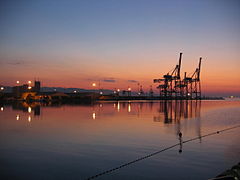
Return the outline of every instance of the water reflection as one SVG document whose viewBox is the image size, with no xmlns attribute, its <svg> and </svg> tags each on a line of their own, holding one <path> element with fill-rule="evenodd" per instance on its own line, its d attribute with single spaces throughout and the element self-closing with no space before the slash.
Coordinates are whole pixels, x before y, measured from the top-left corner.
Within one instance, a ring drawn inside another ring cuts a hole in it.
<svg viewBox="0 0 240 180">
<path fill-rule="evenodd" d="M 148 102 L 133 102 L 129 101 L 125 102 L 117 102 L 92 104 L 93 109 L 91 115 L 94 120 L 101 117 L 100 115 L 102 112 L 109 111 L 113 112 L 116 110 L 118 113 L 127 112 L 131 115 L 135 115 L 139 118 L 145 113 L 150 111 L 153 117 L 153 122 L 161 122 L 165 124 L 175 124 L 177 128 L 176 132 L 177 134 L 180 132 L 181 128 L 180 124 L 181 120 L 191 118 L 197 118 L 197 126 L 200 127 L 201 125 L 200 119 L 201 105 L 201 101 L 164 101 L 152 102 L 154 101 Z M 34 116 L 41 116 L 41 107 L 48 107 L 46 106 L 52 107 L 53 105 L 37 103 L 28 103 L 25 102 L 21 103 L 12 104 L 12 110 L 20 110 L 25 113 L 29 113 L 28 121 L 31 122 L 32 118 L 32 112 Z M 16 116 L 16 120 L 20 119 L 19 112 Z M 202 129 L 198 128 L 198 134 L 201 134 L 201 130 Z M 76 108 L 81 105 L 75 105 Z M 1 107 L 2 112 L 4 107 Z M 107 114 L 112 115 L 112 112 Z M 56 107 L 61 107 L 60 105 Z"/>
<path fill-rule="evenodd" d="M 180 143 L 179 149 L 179 153 L 182 153 L 183 142 L 182 139 L 182 134 L 183 133 L 179 132 L 179 145 Z"/>
<path fill-rule="evenodd" d="M 95 121 L 96 118 L 96 114 L 97 113 L 93 112 L 92 117 Z"/>
<path fill-rule="evenodd" d="M 40 111 L 41 113 L 40 109 L 40 105 L 36 105 L 38 106 L 35 106 L 34 111 L 34 116 L 40 116 Z"/>
<path fill-rule="evenodd" d="M 31 114 L 33 110 L 34 113 L 34 116 L 40 116 L 40 110 L 41 106 L 43 106 L 46 104 L 36 103 L 28 103 L 25 102 L 21 103 L 16 103 L 12 104 L 12 109 L 15 110 L 20 110 L 25 113 L 26 112 L 30 114 Z"/>
<path fill-rule="evenodd" d="M 20 115 L 18 113 L 16 116 L 16 120 L 19 120 L 20 119 Z"/>
<path fill-rule="evenodd" d="M 159 123 L 167 126 L 173 124 L 171 134 L 175 134 L 177 140 L 179 140 L 180 147 L 179 148 L 179 153 L 183 152 L 182 151 L 182 142 L 186 134 L 186 130 L 190 127 L 186 127 L 186 122 L 181 122 L 185 120 L 194 118 L 193 122 L 194 126 L 192 126 L 190 130 L 192 133 L 193 129 L 201 141 L 201 101 L 195 101 L 185 100 L 183 101 L 177 100 L 175 101 L 149 101 L 145 102 L 133 101 L 103 102 L 93 104 L 89 105 L 57 105 L 36 103 L 28 103 L 24 102 L 22 103 L 12 104 L 12 110 L 17 111 L 21 110 L 23 114 L 17 112 L 15 116 L 15 120 L 25 120 L 29 123 L 35 122 L 35 118 L 41 115 L 42 109 L 47 112 L 51 109 L 60 109 L 56 111 L 58 111 L 59 115 L 64 116 L 68 119 L 74 114 L 71 112 L 71 108 L 75 108 L 78 109 L 79 115 L 79 119 L 82 119 L 82 116 L 90 117 L 90 119 L 95 120 L 102 120 L 106 121 L 106 119 L 119 119 L 119 121 L 130 118 L 135 119 L 141 119 L 147 117 L 148 122 L 152 121 L 154 123 Z M 123 123 L 132 123 L 128 121 L 129 122 L 120 122 Z M 182 126 L 185 126 L 184 131 Z M 66 107 L 69 110 L 65 110 Z M 154 124 L 157 126 L 160 124 Z M 45 117 L 47 115 L 44 113 Z M 50 121 L 47 123 L 51 123 Z M 56 108 L 49 108 L 54 107 Z"/>
<path fill-rule="evenodd" d="M 127 116 L 132 116 L 138 118 L 145 116 L 145 112 L 152 116 L 154 122 L 165 124 L 174 124 L 174 132 L 177 137 L 179 133 L 182 133 L 182 125 L 181 121 L 185 119 L 195 118 L 195 132 L 199 137 L 201 143 L 201 121 L 200 117 L 201 107 L 201 101 L 189 101 L 183 100 L 185 101 L 176 100 L 178 101 L 161 101 L 153 102 L 155 101 L 145 102 L 129 101 L 123 102 L 103 102 L 89 105 L 92 107 L 92 111 L 90 113 L 91 119 L 96 120 L 108 117 L 119 116 L 124 113 Z M 15 111 L 20 110 L 28 116 L 20 115 L 18 112 L 15 116 L 17 121 L 21 119 L 26 119 L 29 123 L 33 121 L 36 117 L 41 115 L 41 107 L 67 107 L 66 105 L 61 106 L 57 106 L 49 104 L 33 103 L 28 103 L 24 102 L 22 103 L 12 104 L 12 109 Z M 70 105 L 73 107 L 86 107 L 88 110 L 89 104 L 85 106 L 83 105 Z M 118 115 L 114 113 L 121 113 Z M 67 113 L 66 111 L 61 113 Z"/>
<path fill-rule="evenodd" d="M 39 168 L 46 167 L 46 169 L 41 169 L 40 173 L 51 174 L 50 169 L 54 169 L 60 177 L 54 179 L 69 179 L 68 175 L 60 173 L 66 170 L 75 175 L 72 179 L 83 179 L 99 171 L 100 165 L 103 170 L 116 165 L 146 154 L 154 152 L 162 148 L 177 144 L 177 147 L 143 163 L 139 163 L 138 166 L 143 165 L 142 170 L 149 166 L 150 172 L 155 172 L 151 179 L 156 179 L 160 177 L 164 174 L 171 175 L 172 169 L 177 169 L 181 172 L 185 172 L 186 169 L 196 172 L 199 168 L 209 166 L 210 159 L 214 164 L 210 167 L 215 167 L 224 164 L 225 161 L 219 161 L 219 157 L 225 157 L 224 152 L 231 152 L 235 157 L 239 157 L 239 132 L 222 134 L 204 139 L 203 144 L 195 143 L 182 143 L 188 139 L 198 136 L 201 142 L 201 133 L 205 134 L 234 124 L 239 123 L 239 112 L 240 102 L 208 101 L 181 101 L 147 101 L 143 102 L 135 101 L 103 102 L 87 105 L 54 105 L 34 103 L 29 104 L 25 103 L 21 103 L 10 105 L 0 105 L 5 110 L 0 112 L 0 128 L 1 146 L 0 151 L 6 162 L 12 162 L 17 161 L 16 166 L 10 167 L 9 163 L 5 163 L 5 167 L 9 168 L 9 174 L 20 165 L 19 167 L 26 167 L 26 165 L 32 165 L 35 177 L 39 175 Z M 129 178 L 135 176 L 131 173 L 134 167 L 125 172 Z M 204 174 L 208 168 L 206 168 L 198 174 Z M 169 171 L 166 167 L 166 162 L 171 167 Z M 114 163 L 110 164 L 105 159 L 111 160 Z M 149 179 L 152 177 L 146 176 L 141 179 Z M 26 176 L 22 177 L 28 177 L 29 171 L 26 171 Z M 23 172 L 24 168 L 20 168 L 19 172 Z M 33 177 L 24 179 L 35 179 Z M 45 179 L 52 179 L 50 176 Z M 148 173 L 138 173 L 143 175 Z M 123 179 L 122 177 L 113 179 Z M 60 165 L 64 163 L 64 167 Z M 139 172 L 143 171 L 139 168 Z"/>
<path fill-rule="evenodd" d="M 11 104 L 12 110 L 18 112 L 15 115 L 15 120 L 19 121 L 19 120 L 23 119 L 22 120 L 26 119 L 29 123 L 33 120 L 34 116 L 35 118 L 41 115 L 41 106 L 47 106 L 44 104 L 36 103 L 32 103 L 20 102 L 22 103 L 17 103 Z M 8 105 L 5 106 L 8 107 Z M 2 109 L 4 108 L 3 106 Z M 23 113 L 20 113 L 21 112 Z"/>
<path fill-rule="evenodd" d="M 129 101 L 128 106 L 128 112 L 131 112 L 131 103 Z"/>
<path fill-rule="evenodd" d="M 28 112 L 31 113 L 31 107 L 29 105 L 28 110 Z"/>
<path fill-rule="evenodd" d="M 159 111 L 158 109 L 159 114 L 158 115 L 153 117 L 153 119 L 155 122 L 159 122 L 163 121 L 165 124 L 174 123 L 179 123 L 181 119 L 194 118 L 198 118 L 200 117 L 201 105 L 201 101 L 191 101 L 185 100 L 187 101 L 163 101 L 159 102 Z"/>
<path fill-rule="evenodd" d="M 29 114 L 28 119 L 28 121 L 31 122 L 31 116 Z"/>
<path fill-rule="evenodd" d="M 117 109 L 119 113 L 120 110 L 120 102 L 117 102 Z"/>
</svg>

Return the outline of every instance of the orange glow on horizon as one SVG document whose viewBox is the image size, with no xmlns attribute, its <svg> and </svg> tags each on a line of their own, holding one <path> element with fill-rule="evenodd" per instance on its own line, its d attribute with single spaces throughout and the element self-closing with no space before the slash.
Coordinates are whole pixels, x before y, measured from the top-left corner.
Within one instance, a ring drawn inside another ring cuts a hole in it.
<svg viewBox="0 0 240 180">
<path fill-rule="evenodd" d="M 53 87 L 76 88 L 91 89 L 91 87 L 97 87 L 96 81 L 100 81 L 101 89 L 108 89 L 112 90 L 116 89 L 127 90 L 130 86 L 132 91 L 138 91 L 138 82 L 142 85 L 145 92 L 149 92 L 149 86 L 152 86 L 154 92 L 158 92 L 157 85 L 153 83 L 153 79 L 160 78 L 175 66 L 177 62 L 178 55 L 173 54 L 167 56 L 159 57 L 154 57 L 157 59 L 152 59 L 149 57 L 139 57 L 139 63 L 131 62 L 130 60 L 124 64 L 120 64 L 121 60 L 116 59 L 114 62 L 109 62 L 109 64 L 89 62 L 89 64 L 84 64 L 84 67 L 80 73 L 79 69 L 80 65 L 77 61 L 70 62 L 74 64 L 70 67 L 52 68 L 46 70 L 44 62 L 38 67 L 34 67 L 30 69 L 27 69 L 23 67 L 19 67 L 16 71 L 12 71 L 6 66 L 3 71 L 0 72 L 1 78 L 0 84 L 7 86 L 12 86 L 17 85 L 13 82 L 21 83 L 19 82 L 25 82 L 31 77 L 39 77 L 42 86 Z M 237 93 L 240 92 L 240 74 L 238 68 L 240 64 L 236 59 L 238 57 L 229 57 L 233 63 L 228 63 L 224 57 L 215 55 L 214 58 L 212 54 L 207 58 L 203 58 L 202 65 L 201 78 L 202 92 L 233 92 Z M 195 55 L 188 56 L 183 53 L 183 57 L 181 73 L 181 77 L 183 77 L 186 70 L 188 75 L 195 70 L 198 60 Z M 110 78 L 109 82 L 104 80 Z"/>
</svg>

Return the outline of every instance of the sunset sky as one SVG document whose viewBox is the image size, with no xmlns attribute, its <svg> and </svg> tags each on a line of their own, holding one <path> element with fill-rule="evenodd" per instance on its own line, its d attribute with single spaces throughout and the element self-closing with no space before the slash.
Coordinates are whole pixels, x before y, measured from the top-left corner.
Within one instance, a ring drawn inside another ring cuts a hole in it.
<svg viewBox="0 0 240 180">
<path fill-rule="evenodd" d="M 179 53 L 183 52 L 182 67 L 182 77 L 185 71 L 191 74 L 197 66 L 199 57 L 203 58 L 201 75 L 203 94 L 209 94 L 240 95 L 240 0 L 234 0 L 168 0 L 164 1 L 156 0 L 88 0 L 83 1 L 75 0 L 41 0 L 37 1 L 27 0 L 2 0 L 0 6 L 0 84 L 7 86 L 14 86 L 17 80 L 23 83 L 29 80 L 40 79 L 43 86 L 73 87 L 91 89 L 91 83 L 101 81 L 102 88 L 111 89 L 116 88 L 125 89 L 129 86 L 136 90 L 138 81 L 147 91 L 152 84 L 154 88 L 158 85 L 152 83 L 154 78 L 159 78 L 175 67 L 179 57 Z"/>
</svg>

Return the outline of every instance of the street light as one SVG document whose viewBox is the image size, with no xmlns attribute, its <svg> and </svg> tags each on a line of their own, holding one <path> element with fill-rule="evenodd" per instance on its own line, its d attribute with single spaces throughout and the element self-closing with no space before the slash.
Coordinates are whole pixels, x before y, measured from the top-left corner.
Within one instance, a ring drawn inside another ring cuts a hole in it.
<svg viewBox="0 0 240 180">
<path fill-rule="evenodd" d="M 96 83 L 92 83 L 92 86 L 95 87 L 96 87 Z"/>
<path fill-rule="evenodd" d="M 0 89 L 3 90 L 4 90 L 4 87 L 1 87 Z"/>
<path fill-rule="evenodd" d="M 33 82 L 29 81 L 28 80 L 28 84 L 31 84 Z"/>
<path fill-rule="evenodd" d="M 131 89 L 132 88 L 128 87 L 128 96 L 131 96 Z"/>
<path fill-rule="evenodd" d="M 19 82 L 21 81 L 16 81 L 17 84 L 21 83 Z"/>
</svg>

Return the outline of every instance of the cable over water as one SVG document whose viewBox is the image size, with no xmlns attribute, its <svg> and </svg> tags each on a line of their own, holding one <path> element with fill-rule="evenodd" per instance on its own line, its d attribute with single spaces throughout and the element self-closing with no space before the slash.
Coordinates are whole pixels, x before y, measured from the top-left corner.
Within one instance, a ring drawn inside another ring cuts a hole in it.
<svg viewBox="0 0 240 180">
<path fill-rule="evenodd" d="M 160 150 L 147 155 L 134 160 L 128 162 L 116 167 L 102 172 L 90 177 L 86 178 L 86 180 L 89 180 L 94 179 L 98 177 L 109 173 L 130 165 L 142 160 L 149 158 L 160 153 L 173 148 L 175 147 L 198 139 L 221 133 L 222 132 L 234 129 L 240 127 L 240 123 L 239 125 L 234 126 L 210 133 L 200 136 L 198 136 L 194 138 L 184 141 L 181 142 L 165 148 Z"/>
</svg>

